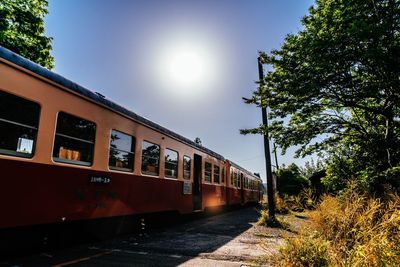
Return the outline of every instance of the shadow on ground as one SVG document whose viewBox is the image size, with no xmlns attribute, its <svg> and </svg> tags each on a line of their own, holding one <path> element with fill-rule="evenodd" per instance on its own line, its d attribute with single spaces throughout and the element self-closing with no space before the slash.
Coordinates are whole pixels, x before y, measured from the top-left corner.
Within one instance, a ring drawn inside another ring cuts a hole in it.
<svg viewBox="0 0 400 267">
<path fill-rule="evenodd" d="M 202 255 L 211 254 L 216 251 L 222 250 L 216 257 L 228 261 L 227 266 L 236 266 L 229 264 L 242 260 L 235 251 L 235 246 L 225 246 L 239 236 L 251 228 L 257 220 L 259 215 L 258 210 L 253 207 L 247 207 L 212 216 L 199 218 L 175 225 L 170 223 L 165 227 L 127 235 L 101 242 L 93 242 L 59 250 L 51 250 L 34 255 L 21 257 L 6 261 L 0 262 L 0 266 L 126 266 L 177 266 L 186 262 L 186 266 L 194 266 L 199 263 L 190 264 L 191 260 Z M 213 266 L 216 262 L 208 262 L 209 266 Z"/>
</svg>

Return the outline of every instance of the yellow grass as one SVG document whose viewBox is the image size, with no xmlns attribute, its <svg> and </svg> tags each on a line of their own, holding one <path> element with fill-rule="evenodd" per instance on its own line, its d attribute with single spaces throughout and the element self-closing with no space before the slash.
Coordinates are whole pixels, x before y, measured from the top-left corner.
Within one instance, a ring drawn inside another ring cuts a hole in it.
<svg viewBox="0 0 400 267">
<path fill-rule="evenodd" d="M 280 251 L 278 266 L 400 266 L 400 196 L 392 195 L 386 200 L 359 194 L 351 190 L 341 197 L 324 196 L 315 211 L 311 212 L 311 230 L 306 231 L 293 238 L 288 238 L 286 244 Z"/>
</svg>

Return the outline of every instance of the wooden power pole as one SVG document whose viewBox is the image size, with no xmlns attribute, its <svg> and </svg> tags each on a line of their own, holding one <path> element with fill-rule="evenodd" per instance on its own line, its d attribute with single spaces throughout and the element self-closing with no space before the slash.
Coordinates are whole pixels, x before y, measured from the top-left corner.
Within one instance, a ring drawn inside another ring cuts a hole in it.
<svg viewBox="0 0 400 267">
<path fill-rule="evenodd" d="M 264 144 L 265 160 L 266 166 L 267 184 L 268 206 L 268 214 L 270 220 L 275 220 L 275 198 L 274 194 L 273 181 L 271 163 L 271 156 L 269 142 L 269 137 L 267 128 L 268 126 L 267 111 L 267 107 L 262 107 L 262 120 L 266 130 L 264 133 Z M 264 73 L 263 72 L 263 66 L 261 61 L 261 57 L 258 57 L 258 68 L 259 72 L 260 86 L 264 85 L 263 84 Z"/>
</svg>

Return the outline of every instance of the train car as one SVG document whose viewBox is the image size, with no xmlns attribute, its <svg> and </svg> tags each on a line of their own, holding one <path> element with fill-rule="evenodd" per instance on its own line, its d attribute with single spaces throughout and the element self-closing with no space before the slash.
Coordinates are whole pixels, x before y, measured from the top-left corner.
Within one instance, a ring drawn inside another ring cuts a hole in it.
<svg viewBox="0 0 400 267">
<path fill-rule="evenodd" d="M 2 213 L 0 229 L 34 225 L 40 225 L 170 211 L 186 214 L 212 207 L 240 204 L 257 201 L 256 188 L 260 181 L 249 172 L 227 160 L 223 156 L 130 111 L 109 100 L 100 94 L 95 93 L 0 46 L 0 158 L 1 178 L 0 209 Z M 236 174 L 234 183 L 231 173 Z"/>
<path fill-rule="evenodd" d="M 262 182 L 261 178 L 257 176 L 240 166 L 231 161 L 226 160 L 226 167 L 229 173 L 230 181 L 226 186 L 227 188 L 227 203 L 230 205 L 236 205 L 240 204 L 243 205 L 249 203 L 256 203 L 261 201 L 262 194 L 260 193 Z"/>
</svg>

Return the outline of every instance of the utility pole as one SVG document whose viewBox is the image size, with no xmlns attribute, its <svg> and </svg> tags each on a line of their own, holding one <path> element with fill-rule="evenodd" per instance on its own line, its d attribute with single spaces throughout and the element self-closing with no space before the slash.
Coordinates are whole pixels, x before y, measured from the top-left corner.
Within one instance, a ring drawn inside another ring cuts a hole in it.
<svg viewBox="0 0 400 267">
<path fill-rule="evenodd" d="M 274 152 L 276 167 L 276 169 L 279 170 L 279 167 L 277 155 L 277 148 L 275 143 L 273 143 L 274 149 L 273 148 Z"/>
<path fill-rule="evenodd" d="M 274 194 L 273 181 L 271 165 L 271 156 L 269 143 L 269 139 L 268 130 L 264 133 L 264 144 L 265 160 L 266 166 L 267 184 L 268 206 L 268 210 L 269 220 L 275 220 L 275 198 Z M 262 81 L 264 77 L 263 68 L 260 55 L 258 58 L 258 68 L 259 72 L 260 86 L 264 85 Z M 268 125 L 267 112 L 267 108 L 262 106 L 262 118 L 263 124 L 267 130 Z"/>
</svg>

